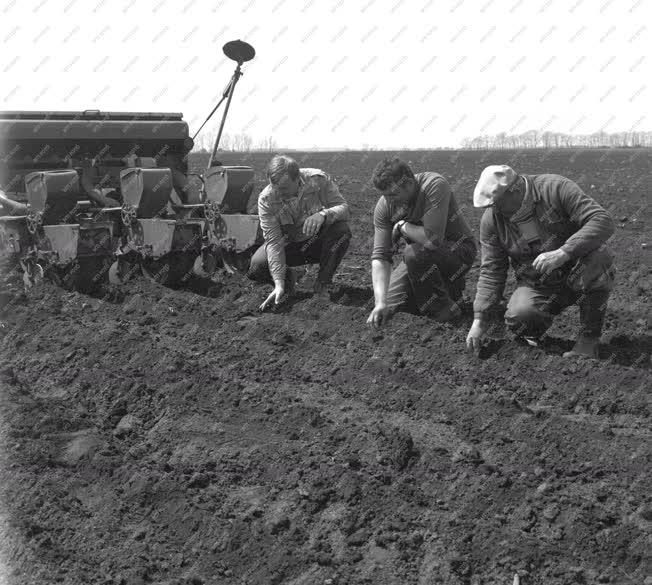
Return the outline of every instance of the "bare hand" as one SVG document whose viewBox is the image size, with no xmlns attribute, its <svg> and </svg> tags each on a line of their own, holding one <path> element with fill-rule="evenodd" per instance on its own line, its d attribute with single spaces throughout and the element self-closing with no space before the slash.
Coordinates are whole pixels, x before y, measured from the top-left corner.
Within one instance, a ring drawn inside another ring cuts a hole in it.
<svg viewBox="0 0 652 585">
<path fill-rule="evenodd" d="M 473 322 L 466 339 L 466 344 L 467 350 L 472 351 L 478 357 L 482 343 L 482 339 L 484 336 L 488 327 L 487 323 L 476 318 Z"/>
<path fill-rule="evenodd" d="M 570 256 L 566 252 L 561 249 L 542 253 L 537 256 L 531 265 L 539 272 L 542 273 L 548 273 L 560 267 L 570 260 Z"/>
<path fill-rule="evenodd" d="M 372 311 L 367 319 L 367 323 L 372 325 L 375 329 L 387 324 L 391 316 L 391 309 L 384 304 L 377 304 Z"/>
<path fill-rule="evenodd" d="M 276 306 L 282 303 L 284 299 L 285 293 L 284 286 L 276 285 L 274 289 L 268 296 L 264 302 L 260 305 L 259 310 L 263 311 L 274 302 L 275 307 Z"/>
<path fill-rule="evenodd" d="M 313 236 L 317 234 L 325 221 L 324 215 L 318 212 L 306 218 L 303 224 L 303 233 L 309 236 Z"/>
</svg>

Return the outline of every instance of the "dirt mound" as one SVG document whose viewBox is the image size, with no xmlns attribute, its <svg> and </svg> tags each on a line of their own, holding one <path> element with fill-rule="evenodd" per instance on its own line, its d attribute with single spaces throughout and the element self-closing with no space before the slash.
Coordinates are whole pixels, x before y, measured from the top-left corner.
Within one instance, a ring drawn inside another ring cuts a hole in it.
<svg viewBox="0 0 652 585">
<path fill-rule="evenodd" d="M 650 276 L 639 225 L 650 221 L 636 193 L 629 196 L 626 221 L 614 242 L 622 273 L 609 313 L 601 362 L 564 359 L 559 356 L 572 340 L 577 321 L 575 309 L 557 323 L 546 346 L 534 349 L 514 345 L 497 326 L 489 349 L 481 360 L 462 352 L 468 322 L 455 327 L 400 313 L 387 331 L 374 332 L 364 324 L 371 300 L 368 279 L 369 210 L 376 196 L 355 191 L 372 161 L 362 163 L 355 177 L 340 158 L 330 165 L 356 210 L 356 244 L 347 257 L 330 302 L 311 297 L 308 277 L 296 301 L 282 311 L 260 314 L 256 309 L 267 289 L 230 276 L 200 294 L 160 287 L 141 279 L 127 284 L 123 299 L 103 300 L 45 285 L 27 297 L 9 276 L 2 296 L 0 430 L 2 561 L 9 571 L 6 583 L 199 584 L 510 584 L 517 571 L 523 584 L 646 583 L 652 504 L 650 497 L 649 328 L 644 319 Z M 466 177 L 488 161 L 475 158 L 448 160 L 446 170 Z M 445 159 L 414 164 L 441 170 Z M 301 163 L 329 168 L 328 159 Z M 475 274 L 470 277 L 467 296 L 472 297 Z M 601 172 L 611 173 L 608 158 Z"/>
</svg>

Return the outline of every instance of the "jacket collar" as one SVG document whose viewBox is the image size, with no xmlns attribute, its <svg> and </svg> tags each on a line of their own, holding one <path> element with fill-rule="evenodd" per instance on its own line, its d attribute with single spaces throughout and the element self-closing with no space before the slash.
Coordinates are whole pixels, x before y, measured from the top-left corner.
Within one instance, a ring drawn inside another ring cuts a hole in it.
<svg viewBox="0 0 652 585">
<path fill-rule="evenodd" d="M 519 209 L 511 216 L 510 221 L 514 223 L 519 223 L 527 220 L 532 216 L 534 211 L 535 195 L 533 186 L 530 178 L 524 175 L 520 175 L 525 179 L 525 192 L 522 203 Z"/>
</svg>

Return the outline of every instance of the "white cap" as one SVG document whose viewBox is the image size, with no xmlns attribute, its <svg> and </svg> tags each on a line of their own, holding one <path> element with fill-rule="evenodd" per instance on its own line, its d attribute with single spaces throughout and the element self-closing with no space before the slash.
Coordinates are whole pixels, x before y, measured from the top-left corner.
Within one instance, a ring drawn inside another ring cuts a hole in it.
<svg viewBox="0 0 652 585">
<path fill-rule="evenodd" d="M 504 192 L 515 182 L 517 175 L 513 169 L 506 165 L 492 165 L 485 168 L 482 172 L 474 190 L 473 199 L 474 207 L 486 207 L 492 204 L 495 196 Z"/>
</svg>

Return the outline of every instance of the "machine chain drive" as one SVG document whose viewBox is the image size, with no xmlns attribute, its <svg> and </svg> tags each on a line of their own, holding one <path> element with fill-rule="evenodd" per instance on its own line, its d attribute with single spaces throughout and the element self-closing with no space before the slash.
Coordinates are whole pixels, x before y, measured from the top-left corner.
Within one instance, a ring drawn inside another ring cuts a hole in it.
<svg viewBox="0 0 652 585">
<path fill-rule="evenodd" d="M 28 230 L 30 234 L 34 235 L 39 227 L 42 223 L 43 219 L 43 212 L 33 212 L 35 213 L 30 212 L 26 217 L 27 230 Z"/>
</svg>

